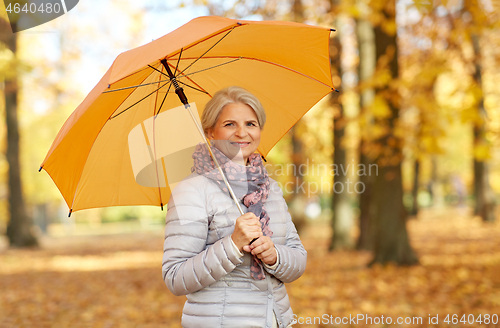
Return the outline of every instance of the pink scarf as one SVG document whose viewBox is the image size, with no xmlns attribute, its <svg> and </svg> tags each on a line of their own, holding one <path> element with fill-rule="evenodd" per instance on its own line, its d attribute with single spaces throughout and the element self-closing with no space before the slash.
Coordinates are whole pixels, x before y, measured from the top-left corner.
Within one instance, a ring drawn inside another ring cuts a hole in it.
<svg viewBox="0 0 500 328">
<path fill-rule="evenodd" d="M 264 206 L 269 194 L 270 184 L 268 174 L 258 153 L 254 153 L 249 156 L 249 166 L 245 166 L 239 165 L 233 162 L 223 153 L 215 147 L 211 147 L 213 153 L 216 157 L 225 175 L 238 199 L 242 200 L 243 204 L 247 207 L 249 212 L 252 212 L 260 219 L 263 235 L 271 237 L 273 233 L 269 227 L 269 216 Z M 212 180 L 218 184 L 219 188 L 225 192 L 231 197 L 219 171 L 216 167 L 205 144 L 199 143 L 192 156 L 194 160 L 194 165 L 191 170 Z M 265 274 L 261 260 L 253 256 L 250 269 L 252 278 L 260 280 L 265 279 Z"/>
</svg>

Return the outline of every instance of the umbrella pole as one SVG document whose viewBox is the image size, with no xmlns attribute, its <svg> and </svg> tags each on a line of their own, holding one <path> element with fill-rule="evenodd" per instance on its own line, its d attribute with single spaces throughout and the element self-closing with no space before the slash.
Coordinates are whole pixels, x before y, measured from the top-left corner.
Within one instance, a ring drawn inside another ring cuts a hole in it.
<svg viewBox="0 0 500 328">
<path fill-rule="evenodd" d="M 199 125 L 193 112 L 189 104 L 185 104 L 185 108 L 188 110 L 204 141 L 214 162 L 222 177 L 228 189 L 230 194 L 234 201 L 241 215 L 245 214 L 244 213 L 234 192 L 227 179 L 214 154 L 213 153 L 211 148 L 200 125 Z"/>
<path fill-rule="evenodd" d="M 245 214 L 244 213 L 238 199 L 235 194 L 226 177 L 218 161 L 213 153 L 210 145 L 201 126 L 200 125 L 189 104 L 186 96 L 183 90 L 178 84 L 175 77 L 171 71 L 166 59 L 162 59 L 161 62 L 165 68 L 175 88 L 175 92 L 190 114 L 193 120 L 193 121 L 206 145 L 209 152 L 227 187 L 229 192 L 235 203 L 241 215 Z"/>
</svg>

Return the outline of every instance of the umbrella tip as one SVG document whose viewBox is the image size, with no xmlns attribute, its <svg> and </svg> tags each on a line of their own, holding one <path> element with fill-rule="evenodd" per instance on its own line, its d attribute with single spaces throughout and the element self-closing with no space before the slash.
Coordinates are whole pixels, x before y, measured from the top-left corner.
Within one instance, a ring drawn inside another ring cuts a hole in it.
<svg viewBox="0 0 500 328">
<path fill-rule="evenodd" d="M 109 89 L 110 88 L 110 84 L 108 84 L 107 88 Z"/>
<path fill-rule="evenodd" d="M 161 203 L 161 209 L 163 212 L 163 203 Z"/>
<path fill-rule="evenodd" d="M 335 88 L 334 91 L 338 93 L 339 92 L 341 91 Z"/>
<path fill-rule="evenodd" d="M 243 23 L 237 22 L 237 23 L 240 27 L 242 24 Z"/>
<path fill-rule="evenodd" d="M 42 170 L 42 166 L 41 165 L 38 171 L 39 172 Z"/>
<path fill-rule="evenodd" d="M 72 213 L 72 209 L 70 209 L 68 217 L 70 217 Z"/>
<path fill-rule="evenodd" d="M 330 28 L 330 31 L 335 32 L 336 32 L 336 29 Z"/>
</svg>

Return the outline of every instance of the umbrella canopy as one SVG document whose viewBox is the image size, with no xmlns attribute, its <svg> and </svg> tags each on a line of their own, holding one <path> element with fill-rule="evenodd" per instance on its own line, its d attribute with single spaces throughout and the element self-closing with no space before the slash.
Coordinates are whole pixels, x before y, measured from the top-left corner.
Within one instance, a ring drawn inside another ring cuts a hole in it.
<svg viewBox="0 0 500 328">
<path fill-rule="evenodd" d="M 216 91 L 229 86 L 236 85 L 246 89 L 258 97 L 266 110 L 267 120 L 258 150 L 264 157 L 293 125 L 316 103 L 334 89 L 331 79 L 329 56 L 329 45 L 330 29 L 289 22 L 236 20 L 212 16 L 196 18 L 172 32 L 145 45 L 120 54 L 99 82 L 63 125 L 41 166 L 51 177 L 61 192 L 71 211 L 100 207 L 124 205 L 153 205 L 162 206 L 169 200 L 170 190 L 168 184 L 153 186 L 140 185 L 136 180 L 128 142 L 131 131 L 142 125 L 147 145 L 153 141 L 147 139 L 147 122 L 155 122 L 149 119 L 181 105 L 166 71 L 166 65 L 172 71 L 190 102 L 195 104 L 200 116 L 205 105 Z"/>
</svg>

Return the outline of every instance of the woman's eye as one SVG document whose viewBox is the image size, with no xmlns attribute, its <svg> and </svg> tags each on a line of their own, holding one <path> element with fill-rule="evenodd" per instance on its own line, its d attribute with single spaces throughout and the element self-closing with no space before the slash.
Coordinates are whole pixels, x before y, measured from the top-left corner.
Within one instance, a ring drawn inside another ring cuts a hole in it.
<svg viewBox="0 0 500 328">
<path fill-rule="evenodd" d="M 230 126 L 234 125 L 234 123 L 227 123 L 223 126 Z"/>
</svg>

